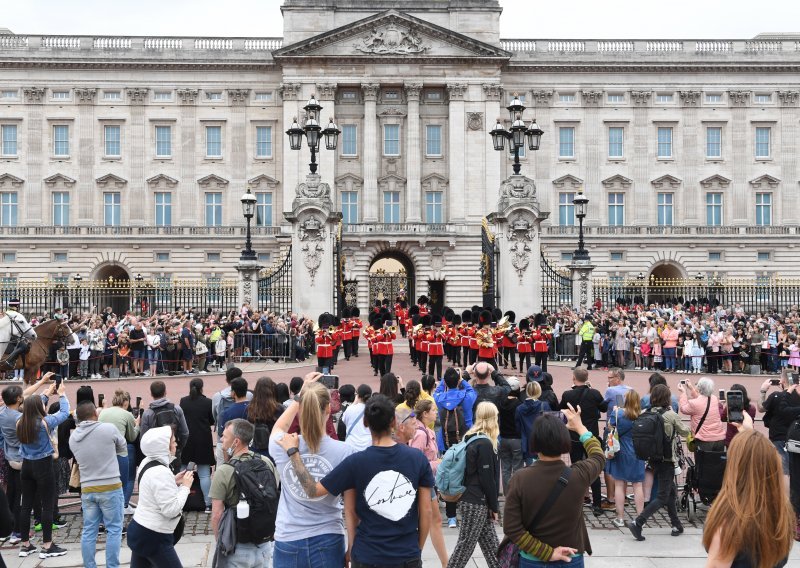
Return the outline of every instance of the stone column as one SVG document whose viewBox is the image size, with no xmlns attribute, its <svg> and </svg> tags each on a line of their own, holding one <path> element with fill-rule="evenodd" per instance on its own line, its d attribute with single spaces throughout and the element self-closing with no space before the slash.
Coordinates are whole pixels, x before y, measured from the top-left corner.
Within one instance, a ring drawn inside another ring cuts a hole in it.
<svg viewBox="0 0 800 568">
<path fill-rule="evenodd" d="M 470 217 L 479 219 L 484 216 L 486 211 L 491 211 L 496 197 L 493 189 L 496 185 L 496 180 L 501 178 L 502 166 L 503 162 L 506 158 L 505 152 L 499 152 L 495 151 L 488 133 L 494 126 L 498 118 L 504 121 L 504 116 L 501 112 L 500 102 L 503 91 L 501 85 L 493 83 L 482 84 L 485 104 L 485 126 L 487 130 L 487 139 L 484 151 L 485 172 L 484 176 L 484 191 L 481 199 L 474 199 L 465 204 L 467 208 L 466 215 Z M 455 195 L 458 189 L 453 186 L 451 180 L 450 189 L 451 195 Z"/>
<path fill-rule="evenodd" d="M 25 224 L 36 226 L 44 224 L 44 203 L 47 203 L 43 190 L 43 180 L 42 169 L 44 156 L 50 156 L 52 151 L 46 145 L 51 136 L 43 131 L 44 118 L 43 111 L 43 104 L 46 88 L 38 87 L 23 88 L 24 100 L 26 104 L 27 126 L 26 134 L 27 138 L 28 153 L 26 161 L 27 169 L 27 178 L 24 186 L 24 199 L 17 199 L 21 206 L 18 213 L 24 212 Z M 18 219 L 24 218 L 20 214 Z"/>
<path fill-rule="evenodd" d="M 557 162 L 558 141 L 558 133 L 557 128 L 543 134 L 544 144 L 539 151 L 529 152 L 529 169 L 527 173 L 544 186 L 547 190 L 538 193 L 540 207 L 546 209 L 557 208 L 557 201 L 553 204 L 553 199 L 551 169 Z M 531 91 L 531 98 L 535 105 L 530 111 L 529 119 L 535 119 L 540 128 L 548 130 L 551 123 L 551 108 L 554 95 L 553 91 L 549 89 L 540 89 Z M 533 170 L 529 171 L 532 165 Z"/>
<path fill-rule="evenodd" d="M 257 284 L 259 272 L 263 267 L 257 261 L 240 259 L 235 266 L 238 273 L 238 288 L 237 286 L 238 299 L 237 312 L 242 304 L 246 303 L 256 307 L 258 296 Z"/>
<path fill-rule="evenodd" d="M 145 225 L 145 204 L 149 202 L 146 198 L 145 187 L 146 183 L 145 166 L 146 142 L 149 138 L 146 125 L 144 108 L 149 88 L 127 88 L 127 96 L 131 106 L 131 122 L 130 129 L 131 149 L 129 193 L 127 198 L 131 204 L 138 204 L 142 205 L 129 207 L 130 215 L 128 222 L 132 225 Z M 177 150 L 173 147 L 173 153 Z M 181 180 L 183 186 L 185 180 Z"/>
<path fill-rule="evenodd" d="M 700 103 L 701 91 L 679 91 L 682 107 L 682 139 L 681 158 L 683 183 L 680 210 L 676 206 L 676 211 L 682 211 L 681 217 L 675 219 L 676 224 L 680 224 L 697 226 L 705 224 L 705 202 L 701 198 L 698 174 L 705 155 L 705 150 L 704 146 L 698 147 L 698 140 L 703 140 L 700 144 L 704 143 L 704 133 L 698 134 L 700 126 L 698 118 L 698 108 Z"/>
<path fill-rule="evenodd" d="M 522 175 L 513 175 L 502 183 L 496 212 L 489 215 L 488 221 L 494 225 L 496 244 L 500 252 L 497 266 L 500 307 L 504 309 L 513 309 L 518 314 L 526 315 L 541 312 L 542 302 L 541 294 L 540 237 L 541 222 L 549 216 L 549 212 L 540 211 L 534 181 Z"/>
<path fill-rule="evenodd" d="M 301 83 L 283 83 L 280 89 L 283 106 L 283 128 L 275 134 L 280 137 L 282 150 L 281 154 L 283 170 L 283 200 L 284 216 L 288 211 L 294 197 L 294 189 L 300 181 L 300 165 L 302 152 L 308 152 L 305 142 L 301 151 L 291 150 L 289 137 L 284 132 L 289 129 L 295 119 L 300 120 L 298 104 L 298 98 L 301 94 Z"/>
<path fill-rule="evenodd" d="M 572 282 L 572 307 L 576 310 L 585 310 L 592 306 L 593 300 L 592 272 L 595 267 L 590 261 L 574 261 L 568 266 L 570 270 Z"/>
<path fill-rule="evenodd" d="M 87 226 L 93 224 L 93 209 L 98 197 L 95 193 L 94 166 L 95 145 L 94 136 L 95 125 L 94 116 L 94 106 L 96 94 L 96 88 L 74 88 L 75 101 L 79 104 L 77 127 L 74 134 L 77 145 L 76 149 L 79 177 L 78 175 L 77 224 Z M 132 207 L 127 209 L 132 213 L 143 208 Z M 105 142 L 101 140 L 101 145 Z"/>
<path fill-rule="evenodd" d="M 363 188 L 363 222 L 374 223 L 379 221 L 378 176 L 379 146 L 377 112 L 377 97 L 379 84 L 366 83 L 361 85 L 364 99 L 364 149 L 363 172 L 364 181 Z"/>
<path fill-rule="evenodd" d="M 631 149 L 637 149 L 631 152 L 625 152 L 632 163 L 633 190 L 630 194 L 626 209 L 632 212 L 628 224 L 639 226 L 650 225 L 655 219 L 650 220 L 655 208 L 651 205 L 656 202 L 651 192 L 652 188 L 647 178 L 648 168 L 652 155 L 648 148 L 648 107 L 652 91 L 634 91 L 630 93 L 634 105 L 633 114 L 632 137 L 633 145 L 627 145 Z"/>
<path fill-rule="evenodd" d="M 754 135 L 754 131 L 747 120 L 746 110 L 750 100 L 750 91 L 729 91 L 728 98 L 731 109 L 731 120 L 728 137 L 731 143 L 730 147 L 732 154 L 732 189 L 730 203 L 723 202 L 723 216 L 727 218 L 723 220 L 723 225 L 729 222 L 735 226 L 747 226 L 755 221 L 755 195 L 749 191 L 750 187 L 747 178 L 748 164 L 753 161 L 754 149 L 754 144 L 748 144 Z"/>
<path fill-rule="evenodd" d="M 406 153 L 407 165 L 406 206 L 406 221 L 411 222 L 422 222 L 421 191 L 421 159 L 422 145 L 420 131 L 420 105 L 419 101 L 422 84 L 418 83 L 406 83 L 405 88 L 408 109 L 407 124 Z"/>
<path fill-rule="evenodd" d="M 780 125 L 780 149 L 776 146 L 777 137 L 773 137 L 771 151 L 779 155 L 783 180 L 780 186 L 780 209 L 773 216 L 773 222 L 778 221 L 784 225 L 795 225 L 800 218 L 796 206 L 795 180 L 797 180 L 797 145 L 796 138 L 798 130 L 798 109 L 797 104 L 800 97 L 800 91 L 794 90 L 778 91 L 781 118 Z M 774 198 L 775 204 L 778 205 L 778 198 Z"/>
<path fill-rule="evenodd" d="M 330 186 L 322 181 L 319 174 L 307 174 L 305 182 L 297 186 L 291 212 L 284 214 L 293 225 L 292 246 L 292 280 L 295 290 L 303 291 L 294 295 L 294 310 L 316 319 L 321 313 L 334 311 L 333 293 L 336 275 L 333 265 L 333 245 L 342 216 L 340 211 L 335 211 L 331 196 Z"/>
<path fill-rule="evenodd" d="M 228 98 L 231 109 L 230 120 L 227 129 L 223 126 L 223 151 L 229 158 L 231 166 L 231 172 L 229 190 L 223 194 L 229 224 L 241 226 L 245 224 L 241 211 L 240 195 L 244 192 L 247 182 L 246 176 L 247 168 L 247 105 L 250 89 L 228 89 Z M 227 142 L 224 136 L 228 137 Z"/>
<path fill-rule="evenodd" d="M 582 151 L 586 156 L 586 181 L 584 191 L 586 196 L 593 205 L 588 211 L 586 221 L 587 225 L 608 225 L 605 191 L 600 182 L 601 167 L 605 162 L 608 146 L 599 109 L 604 97 L 604 92 L 599 90 L 585 90 L 581 92 L 583 104 L 586 109 L 584 114 L 585 120 L 585 142 L 578 151 Z"/>
<path fill-rule="evenodd" d="M 174 216 L 179 220 L 179 226 L 195 226 L 205 224 L 197 220 L 203 218 L 200 214 L 203 210 L 197 206 L 198 199 L 202 199 L 197 190 L 197 177 L 196 172 L 197 156 L 194 150 L 197 146 L 197 109 L 196 105 L 199 90 L 191 88 L 177 89 L 178 100 L 181 106 L 180 111 L 181 120 L 180 137 L 182 150 L 180 157 L 180 182 L 177 193 L 175 207 L 178 214 Z"/>
<path fill-rule="evenodd" d="M 454 197 L 458 195 L 466 195 L 465 176 L 465 160 L 466 156 L 465 147 L 466 128 L 465 119 L 465 96 L 469 87 L 465 84 L 448 84 L 449 111 L 448 128 L 449 135 L 448 154 L 449 178 L 448 221 L 455 222 L 464 221 L 466 212 L 465 199 Z"/>
<path fill-rule="evenodd" d="M 335 119 L 335 97 L 337 85 L 334 83 L 316 84 L 316 92 L 318 103 L 323 107 L 318 122 L 323 130 L 328 126 L 330 117 Z M 325 182 L 329 184 L 332 188 L 335 187 L 336 165 L 338 149 L 335 151 L 327 150 L 324 137 L 321 134 L 320 151 L 317 156 L 319 167 L 318 171 Z M 334 203 L 337 203 L 335 196 L 332 199 Z M 339 141 L 341 144 L 341 136 Z"/>
</svg>

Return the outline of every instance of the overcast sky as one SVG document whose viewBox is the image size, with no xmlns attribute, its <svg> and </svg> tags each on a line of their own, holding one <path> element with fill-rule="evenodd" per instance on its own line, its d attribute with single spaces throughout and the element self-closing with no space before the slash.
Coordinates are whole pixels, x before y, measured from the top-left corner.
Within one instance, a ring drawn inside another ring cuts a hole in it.
<svg viewBox="0 0 800 568">
<path fill-rule="evenodd" d="M 568 1 L 538 0 L 501 0 L 504 11 L 501 21 L 501 36 L 508 38 L 690 38 L 750 38 L 761 32 L 800 32 L 800 0 L 676 0 L 657 2 L 642 0 L 576 0 Z M 112 35 L 252 36 L 272 37 L 282 35 L 281 0 L 94 0 L 1 0 L 0 25 L 18 33 L 41 34 Z"/>
</svg>

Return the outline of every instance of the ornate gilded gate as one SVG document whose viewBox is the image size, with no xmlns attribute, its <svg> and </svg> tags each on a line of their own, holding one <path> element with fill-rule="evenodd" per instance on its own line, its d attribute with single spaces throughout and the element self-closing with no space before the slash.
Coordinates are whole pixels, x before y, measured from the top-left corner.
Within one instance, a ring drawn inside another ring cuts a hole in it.
<svg viewBox="0 0 800 568">
<path fill-rule="evenodd" d="M 498 303 L 498 295 L 499 289 L 497 281 L 497 263 L 499 251 L 495 244 L 495 238 L 488 225 L 487 218 L 482 219 L 482 251 L 480 268 L 482 287 L 482 306 L 488 308 L 494 308 Z"/>
<path fill-rule="evenodd" d="M 387 272 L 381 269 L 369 273 L 369 290 L 370 306 L 377 300 L 388 299 L 392 305 L 401 289 L 409 291 L 408 276 L 405 271 L 394 273 Z"/>
<path fill-rule="evenodd" d="M 284 260 L 276 269 L 266 269 L 260 273 L 257 283 L 258 298 L 257 305 L 259 310 L 268 310 L 280 314 L 289 312 L 293 309 L 292 268 L 292 252 L 290 247 Z"/>
<path fill-rule="evenodd" d="M 565 273 L 560 271 L 557 267 L 553 267 L 548 261 L 542 251 L 540 256 L 541 276 L 541 287 L 542 309 L 545 310 L 556 311 L 563 305 L 572 306 L 572 279 Z"/>
</svg>

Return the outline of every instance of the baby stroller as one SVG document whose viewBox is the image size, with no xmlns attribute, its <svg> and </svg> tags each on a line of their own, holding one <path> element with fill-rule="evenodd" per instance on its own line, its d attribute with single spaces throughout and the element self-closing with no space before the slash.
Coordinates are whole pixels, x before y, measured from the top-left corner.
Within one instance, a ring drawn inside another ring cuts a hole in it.
<svg viewBox="0 0 800 568">
<path fill-rule="evenodd" d="M 678 456 L 686 465 L 686 472 L 685 481 L 679 497 L 679 509 L 687 511 L 689 522 L 696 522 L 697 501 L 709 507 L 721 490 L 726 464 L 726 451 L 705 451 L 699 448 L 695 453 L 695 460 L 684 454 L 683 446 L 678 444 Z"/>
</svg>

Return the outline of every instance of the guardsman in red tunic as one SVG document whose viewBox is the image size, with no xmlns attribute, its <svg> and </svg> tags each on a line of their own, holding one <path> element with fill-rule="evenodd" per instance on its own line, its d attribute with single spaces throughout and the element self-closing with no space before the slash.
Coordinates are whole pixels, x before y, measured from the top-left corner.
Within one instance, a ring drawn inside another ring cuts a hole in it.
<svg viewBox="0 0 800 568">
<path fill-rule="evenodd" d="M 480 312 L 473 310 L 471 313 L 470 325 L 467 331 L 468 338 L 469 356 L 468 365 L 473 364 L 477 361 L 479 348 L 476 336 L 479 327 Z"/>
<path fill-rule="evenodd" d="M 427 373 L 428 349 L 428 340 L 427 333 L 430 327 L 432 319 L 430 315 L 425 315 L 420 318 L 420 322 L 422 326 L 418 333 L 418 355 L 419 367 L 422 373 Z"/>
<path fill-rule="evenodd" d="M 510 363 L 512 368 L 516 369 L 516 347 L 517 335 L 518 335 L 515 323 L 515 312 L 509 310 L 504 315 L 504 317 L 508 318 L 508 326 L 504 333 L 502 334 L 501 341 L 502 356 L 501 357 L 504 368 L 508 368 L 508 364 Z"/>
<path fill-rule="evenodd" d="M 548 343 L 552 337 L 552 333 L 546 324 L 542 324 L 534 331 L 534 347 L 533 345 L 535 364 L 541 367 L 543 372 L 547 372 L 547 365 L 549 344 Z"/>
<path fill-rule="evenodd" d="M 378 356 L 377 331 L 376 327 L 379 323 L 380 319 L 378 315 L 373 312 L 369 314 L 369 327 L 364 331 L 367 338 L 368 349 L 370 353 L 370 361 L 374 372 L 374 376 L 378 376 Z"/>
<path fill-rule="evenodd" d="M 406 321 L 408 317 L 408 306 L 407 301 L 398 297 L 398 300 L 395 305 L 395 317 L 402 337 L 405 338 L 407 337 L 407 328 Z"/>
<path fill-rule="evenodd" d="M 428 306 L 429 300 L 427 296 L 423 295 L 418 298 L 419 313 L 420 317 L 425 317 L 423 316 L 429 315 L 429 311 Z"/>
<path fill-rule="evenodd" d="M 318 366 L 322 368 L 326 368 L 330 371 L 333 366 L 333 358 L 334 352 L 333 339 L 328 328 L 332 321 L 330 314 L 321 314 L 318 320 L 319 329 L 317 330 L 315 339 L 317 352 Z"/>
<path fill-rule="evenodd" d="M 523 318 L 519 324 L 519 331 L 517 343 L 517 351 L 519 355 L 519 364 L 520 372 L 527 372 L 527 370 L 531 365 L 532 342 L 533 340 L 532 335 L 530 332 L 530 323 L 527 318 Z"/>
<path fill-rule="evenodd" d="M 414 367 L 418 366 L 419 359 L 418 356 L 418 346 L 416 340 L 416 333 L 414 332 L 414 328 L 419 322 L 419 307 L 416 305 L 412 305 L 407 309 L 408 315 L 406 322 L 407 332 L 411 362 Z"/>
<path fill-rule="evenodd" d="M 351 351 L 351 355 L 357 357 L 359 356 L 358 351 L 359 343 L 362 329 L 364 324 L 359 318 L 360 316 L 360 311 L 358 307 L 352 307 L 350 311 L 351 318 L 350 319 L 352 330 Z"/>
<path fill-rule="evenodd" d="M 444 355 L 444 347 L 445 335 L 441 326 L 441 317 L 437 314 L 432 314 L 432 323 L 433 327 L 427 332 L 426 337 L 428 344 L 428 374 L 433 375 L 435 370 L 436 379 L 440 380 L 442 376 L 442 363 Z"/>
<path fill-rule="evenodd" d="M 343 342 L 342 339 L 342 323 L 340 318 L 334 315 L 333 320 L 333 329 L 332 339 L 334 350 L 333 359 L 331 367 L 331 373 L 333 370 L 333 368 L 338 361 L 339 353 L 342 347 Z"/>
<path fill-rule="evenodd" d="M 343 316 L 340 327 L 342 338 L 342 345 L 344 350 L 345 360 L 349 362 L 352 352 L 353 326 L 350 317 L 350 309 L 346 306 L 343 311 Z"/>
<path fill-rule="evenodd" d="M 394 351 L 393 344 L 393 340 L 396 339 L 396 327 L 387 325 L 391 322 L 391 315 L 387 314 L 384 321 L 384 328 L 380 331 L 378 340 L 380 343 L 378 363 L 379 363 L 379 374 L 381 377 L 387 373 L 391 372 Z"/>
<path fill-rule="evenodd" d="M 482 310 L 479 315 L 479 321 L 480 327 L 476 332 L 476 339 L 478 346 L 478 361 L 484 361 L 491 364 L 497 370 L 497 365 L 495 357 L 496 351 L 495 339 L 493 331 L 491 327 L 492 317 L 492 313 L 487 310 Z"/>
</svg>

